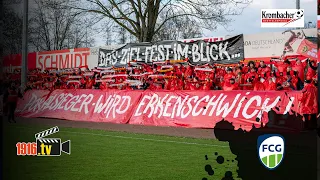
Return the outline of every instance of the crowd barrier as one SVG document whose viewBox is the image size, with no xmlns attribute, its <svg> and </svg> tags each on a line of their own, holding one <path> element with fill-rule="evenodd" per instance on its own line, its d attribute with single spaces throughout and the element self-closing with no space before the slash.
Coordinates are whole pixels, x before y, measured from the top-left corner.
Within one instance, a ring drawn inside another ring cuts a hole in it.
<svg viewBox="0 0 320 180">
<path fill-rule="evenodd" d="M 18 116 L 29 117 L 39 117 L 54 118 L 78 121 L 109 122 L 115 123 L 160 126 L 185 127 L 194 128 L 214 128 L 216 123 L 224 119 L 232 123 L 235 129 L 241 128 L 249 131 L 253 126 L 258 127 L 268 122 L 268 113 L 271 109 L 278 114 L 288 114 L 299 113 L 298 104 L 298 99 L 301 94 L 299 91 L 286 92 L 280 91 L 273 92 L 255 91 L 152 91 L 148 90 L 142 91 L 108 90 L 110 91 L 79 89 L 81 90 L 56 90 L 52 91 L 40 90 L 32 90 L 27 92 L 22 99 L 19 100 L 16 111 Z"/>
</svg>

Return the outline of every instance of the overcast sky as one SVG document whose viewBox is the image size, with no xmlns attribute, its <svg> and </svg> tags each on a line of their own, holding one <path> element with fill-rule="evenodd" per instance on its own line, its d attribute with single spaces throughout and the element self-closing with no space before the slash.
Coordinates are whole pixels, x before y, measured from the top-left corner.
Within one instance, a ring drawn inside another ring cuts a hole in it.
<svg viewBox="0 0 320 180">
<path fill-rule="evenodd" d="M 261 9 L 296 9 L 296 0 L 253 0 L 253 2 L 245 9 L 241 15 L 232 17 L 234 20 L 228 28 L 229 32 L 222 27 L 218 28 L 216 31 L 212 31 L 204 30 L 204 37 L 213 37 L 230 35 L 245 34 L 252 34 L 262 32 L 274 32 L 281 31 L 284 29 L 276 28 L 262 28 L 260 23 L 261 17 L 260 15 Z M 300 8 L 304 10 L 305 22 L 309 22 L 316 23 L 317 19 L 317 0 L 300 0 Z M 104 41 L 100 38 L 96 38 L 96 46 L 104 46 Z"/>
<path fill-rule="evenodd" d="M 241 15 L 232 17 L 234 21 L 230 25 L 227 30 L 233 30 L 228 32 L 222 27 L 221 27 L 214 31 L 210 31 L 206 30 L 204 32 L 204 37 L 214 37 L 230 35 L 245 34 L 252 34 L 262 32 L 272 32 L 281 31 L 284 29 L 276 28 L 261 28 L 260 19 L 260 15 L 261 9 L 296 9 L 296 0 L 253 0 L 253 2 L 245 9 Z M 304 10 L 305 22 L 309 22 L 316 23 L 318 18 L 317 17 L 317 0 L 300 0 L 300 8 Z M 95 46 L 103 46 L 105 43 L 104 38 L 98 33 L 95 37 L 96 42 Z M 15 6 L 18 11 L 22 12 L 22 4 L 19 6 Z M 29 6 L 32 6 L 32 1 L 29 1 Z"/>
</svg>

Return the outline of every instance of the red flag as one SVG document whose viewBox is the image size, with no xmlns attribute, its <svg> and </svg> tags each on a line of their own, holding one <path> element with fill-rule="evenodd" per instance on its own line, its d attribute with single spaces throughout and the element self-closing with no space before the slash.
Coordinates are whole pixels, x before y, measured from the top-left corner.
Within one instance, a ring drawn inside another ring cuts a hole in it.
<svg viewBox="0 0 320 180">
<path fill-rule="evenodd" d="M 318 54 L 317 45 L 305 39 L 304 39 L 299 46 L 297 50 L 297 53 L 302 55 L 311 59 L 318 59 Z"/>
</svg>

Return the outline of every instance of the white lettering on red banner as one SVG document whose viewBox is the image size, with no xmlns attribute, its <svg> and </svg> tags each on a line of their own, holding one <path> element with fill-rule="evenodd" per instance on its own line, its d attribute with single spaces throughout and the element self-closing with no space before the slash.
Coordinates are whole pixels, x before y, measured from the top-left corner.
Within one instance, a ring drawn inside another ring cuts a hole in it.
<svg viewBox="0 0 320 180">
<path fill-rule="evenodd" d="M 24 100 L 19 100 L 17 111 L 17 115 L 28 117 L 45 117 L 56 118 L 80 121 L 92 121 L 122 123 L 163 126 L 177 126 L 190 127 L 213 128 L 215 124 L 223 119 L 233 123 L 235 127 L 250 130 L 253 125 L 259 126 L 268 122 L 268 112 L 272 109 L 279 114 L 283 114 L 292 113 L 292 111 L 298 112 L 296 108 L 298 107 L 296 99 L 301 92 L 259 92 L 253 91 L 249 92 L 237 91 L 230 92 L 222 91 L 182 91 L 167 91 L 154 92 L 152 91 L 120 91 L 114 90 L 110 91 L 92 90 L 56 90 L 52 92 L 32 90 L 25 95 Z"/>
<path fill-rule="evenodd" d="M 90 54 L 90 49 L 88 48 L 84 48 L 82 49 L 71 49 L 55 51 L 41 52 L 37 53 L 36 66 L 41 69 L 52 68 L 56 68 L 60 69 L 67 68 L 73 68 L 81 66 L 87 66 L 88 64 L 88 57 Z"/>
</svg>

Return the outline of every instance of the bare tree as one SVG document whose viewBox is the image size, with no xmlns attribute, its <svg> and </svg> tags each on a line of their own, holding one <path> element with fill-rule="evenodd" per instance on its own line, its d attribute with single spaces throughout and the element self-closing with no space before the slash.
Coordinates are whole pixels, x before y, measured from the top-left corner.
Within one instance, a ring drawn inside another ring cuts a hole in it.
<svg viewBox="0 0 320 180">
<path fill-rule="evenodd" d="M 131 34 L 129 34 L 129 42 L 132 43 L 137 43 L 137 38 Z"/>
<path fill-rule="evenodd" d="M 4 46 L 4 54 L 8 55 L 9 54 L 17 54 L 21 53 L 22 47 L 22 17 L 20 16 L 12 10 L 6 7 L 4 7 L 3 12 L 3 37 L 2 41 Z"/>
<path fill-rule="evenodd" d="M 177 40 L 179 39 L 179 35 L 178 30 L 179 32 L 176 22 L 174 20 L 170 20 L 164 25 L 162 29 L 161 28 L 153 38 L 154 41 L 167 40 Z"/>
<path fill-rule="evenodd" d="M 119 42 L 119 44 L 123 44 L 127 43 L 127 33 L 126 29 L 120 26 L 118 28 L 117 26 L 117 31 Z"/>
<path fill-rule="evenodd" d="M 7 6 L 10 5 L 8 6 L 12 5 L 16 5 L 21 3 L 23 1 L 21 0 L 3 0 L 3 5 L 5 6 Z"/>
<path fill-rule="evenodd" d="M 86 18 L 75 10 L 71 8 L 67 8 L 64 4 L 69 3 L 69 0 L 34 0 L 35 6 L 31 11 L 31 16 L 29 24 L 29 33 L 30 41 L 32 45 L 36 51 L 40 51 L 59 50 L 69 48 L 89 47 L 94 45 L 94 40 L 92 37 L 94 33 L 94 29 L 90 27 L 95 23 L 92 19 Z"/>
<path fill-rule="evenodd" d="M 105 40 L 105 45 L 111 45 L 113 42 L 113 32 L 112 28 L 113 30 L 113 26 L 106 26 L 105 30 L 104 28 Z"/>
<path fill-rule="evenodd" d="M 169 21 L 164 25 L 162 29 L 160 29 L 156 35 L 155 34 L 154 40 L 177 40 L 182 39 L 197 38 L 202 36 L 202 29 L 194 25 L 195 24 L 196 24 L 195 20 L 190 19 L 187 17 L 183 17 L 179 18 L 176 18 Z"/>
<path fill-rule="evenodd" d="M 198 23 L 193 19 L 189 19 L 188 17 L 184 17 L 177 20 L 177 25 L 179 33 L 179 38 L 184 39 L 194 38 L 198 38 L 202 36 L 202 29 L 194 25 Z"/>
<path fill-rule="evenodd" d="M 215 29 L 219 26 L 223 26 L 226 27 L 231 21 L 230 15 L 237 15 L 241 14 L 243 10 L 252 0 L 122 0 L 118 1 L 114 0 L 82 0 L 90 3 L 92 6 L 82 6 L 83 3 L 74 0 L 75 2 L 73 6 L 75 9 L 79 9 L 85 12 L 89 12 L 99 14 L 110 19 L 136 37 L 141 42 L 149 42 L 153 40 L 155 35 L 172 19 L 183 17 L 188 17 L 196 22 L 194 25 L 200 28 L 206 28 L 211 30 Z"/>
</svg>

